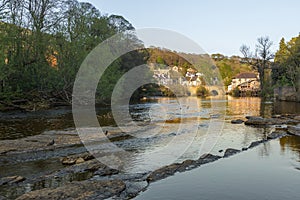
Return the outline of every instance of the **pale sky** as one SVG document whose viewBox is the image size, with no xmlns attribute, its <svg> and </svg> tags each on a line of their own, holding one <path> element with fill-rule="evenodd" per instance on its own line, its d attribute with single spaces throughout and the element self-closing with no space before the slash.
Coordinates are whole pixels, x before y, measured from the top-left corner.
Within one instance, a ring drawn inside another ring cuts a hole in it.
<svg viewBox="0 0 300 200">
<path fill-rule="evenodd" d="M 200 0 L 111 0 L 79 0 L 81 1 L 90 2 L 100 10 L 102 14 L 112 14 L 121 15 L 127 19 L 136 28 L 159 28 L 173 30 L 186 36 L 198 43 L 207 53 L 221 53 L 227 55 L 240 55 L 239 48 L 243 43 L 255 48 L 256 39 L 261 36 L 269 36 L 274 43 L 274 50 L 278 49 L 278 43 L 283 36 L 288 40 L 298 35 L 300 31 L 300 0 Z"/>
</svg>

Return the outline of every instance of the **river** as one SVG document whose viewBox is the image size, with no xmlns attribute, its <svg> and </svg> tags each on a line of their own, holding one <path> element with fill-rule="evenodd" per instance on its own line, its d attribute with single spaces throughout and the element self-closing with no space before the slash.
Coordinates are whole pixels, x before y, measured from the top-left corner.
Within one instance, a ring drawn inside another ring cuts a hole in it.
<svg viewBox="0 0 300 200">
<path fill-rule="evenodd" d="M 111 141 L 116 147 L 128 151 L 127 156 L 122 158 L 122 170 L 126 173 L 139 173 L 151 171 L 163 166 L 189 159 L 196 159 L 206 152 L 217 155 L 223 155 L 227 148 L 241 149 L 249 146 L 252 142 L 264 139 L 273 128 L 257 128 L 246 126 L 242 124 L 231 124 L 231 120 L 238 119 L 243 119 L 247 116 L 260 116 L 269 117 L 275 114 L 300 114 L 300 103 L 272 102 L 262 102 L 260 98 L 234 98 L 220 99 L 214 98 L 202 99 L 191 97 L 189 98 L 156 98 L 146 102 L 128 106 L 131 118 L 118 121 L 114 120 L 112 112 L 107 108 L 97 108 L 97 117 L 102 129 L 114 134 L 121 134 L 125 136 Z M 146 192 L 136 199 L 193 199 L 197 198 L 206 199 L 276 199 L 284 196 L 290 199 L 300 194 L 295 188 L 300 180 L 299 168 L 300 140 L 297 136 L 276 140 L 228 159 L 224 159 L 192 171 L 179 174 L 162 181 L 152 184 Z M 9 113 L 0 113 L 0 140 L 17 139 L 49 132 L 67 132 L 75 130 L 71 108 L 61 108 L 55 110 L 26 113 L 13 112 Z M 63 167 L 60 163 L 50 160 L 22 163 L 23 168 L 10 166 L 0 166 L 1 176 L 10 175 L 21 175 L 59 169 Z M 105 149 L 105 145 L 99 149 Z"/>
</svg>

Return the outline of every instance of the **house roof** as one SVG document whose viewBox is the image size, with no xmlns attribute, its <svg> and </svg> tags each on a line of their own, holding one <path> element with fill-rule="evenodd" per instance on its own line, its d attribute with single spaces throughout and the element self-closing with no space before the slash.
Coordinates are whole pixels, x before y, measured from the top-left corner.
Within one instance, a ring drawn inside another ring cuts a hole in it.
<svg viewBox="0 0 300 200">
<path fill-rule="evenodd" d="M 251 73 L 247 72 L 249 73 L 242 73 L 238 74 L 235 78 L 239 79 L 240 78 L 257 78 L 257 75 L 255 73 Z"/>
</svg>

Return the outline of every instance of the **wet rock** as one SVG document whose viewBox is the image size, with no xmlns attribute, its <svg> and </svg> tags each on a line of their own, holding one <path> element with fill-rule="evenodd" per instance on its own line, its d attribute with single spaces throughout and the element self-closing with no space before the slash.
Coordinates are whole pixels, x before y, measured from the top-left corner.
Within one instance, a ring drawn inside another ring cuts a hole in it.
<svg viewBox="0 0 300 200">
<path fill-rule="evenodd" d="M 299 121 L 300 123 L 300 116 L 295 116 L 294 119 L 295 120 Z"/>
<path fill-rule="evenodd" d="M 180 165 L 179 163 L 175 163 L 175 164 L 168 165 L 156 170 L 151 173 L 150 174 L 147 178 L 147 182 L 154 182 L 165 178 L 173 175 L 177 172 L 177 170 Z"/>
<path fill-rule="evenodd" d="M 247 148 L 242 148 L 242 151 L 247 151 L 249 149 Z"/>
<path fill-rule="evenodd" d="M 277 131 L 273 132 L 269 135 L 267 137 L 268 140 L 271 140 L 283 137 L 287 135 L 285 132 L 280 132 Z"/>
<path fill-rule="evenodd" d="M 75 159 L 67 158 L 63 158 L 62 160 L 62 164 L 65 165 L 73 165 L 77 162 L 76 161 Z"/>
<path fill-rule="evenodd" d="M 217 119 L 221 117 L 221 115 L 219 114 L 211 114 L 210 117 L 212 119 Z"/>
<path fill-rule="evenodd" d="M 110 168 L 108 167 L 104 167 L 106 168 L 102 168 L 98 170 L 95 172 L 94 171 L 94 175 L 103 176 L 109 176 L 114 175 L 119 173 L 119 170 Z"/>
<path fill-rule="evenodd" d="M 217 151 L 220 153 L 221 153 L 224 151 L 222 150 Z"/>
<path fill-rule="evenodd" d="M 119 174 L 118 173 L 117 178 L 124 181 L 128 181 L 141 182 L 146 181 L 147 177 L 150 172 L 146 173 L 141 173 L 125 174 Z"/>
<path fill-rule="evenodd" d="M 232 120 L 231 123 L 234 124 L 243 124 L 244 122 L 244 120 L 238 119 L 236 120 Z"/>
<path fill-rule="evenodd" d="M 10 177 L 5 177 L 0 179 L 0 186 L 6 185 L 10 185 L 15 184 L 22 182 L 26 180 L 26 178 L 19 176 L 12 176 Z"/>
<path fill-rule="evenodd" d="M 78 158 L 75 163 L 78 164 L 84 163 L 86 161 L 82 158 Z"/>
<path fill-rule="evenodd" d="M 201 166 L 199 165 L 210 163 L 218 160 L 223 157 L 219 156 L 218 156 L 210 154 L 205 154 L 201 156 L 197 161 L 198 166 Z"/>
<path fill-rule="evenodd" d="M 28 138 L 23 138 L 15 140 L 6 140 L 0 141 L 0 154 L 4 152 L 13 151 L 22 153 L 27 152 L 34 151 L 38 151 L 51 150 L 59 148 L 65 148 L 76 145 L 82 145 L 81 141 L 78 135 L 72 134 L 68 132 L 56 132 L 51 134 L 49 133 L 44 133 L 39 135 L 27 137 Z M 49 144 L 49 141 L 52 141 L 55 140 L 55 145 L 46 146 Z"/>
<path fill-rule="evenodd" d="M 252 117 L 248 119 L 245 123 L 245 125 L 258 126 L 264 126 L 269 125 L 282 124 L 284 123 L 281 119 L 273 118 L 268 119 L 260 117 Z"/>
<path fill-rule="evenodd" d="M 71 165 L 83 163 L 83 162 L 91 160 L 95 158 L 94 156 L 87 152 L 86 153 L 75 155 L 64 157 L 62 160 L 62 164 L 65 165 Z"/>
<path fill-rule="evenodd" d="M 288 127 L 288 126 L 284 124 L 285 125 L 276 125 L 274 126 L 275 130 L 279 130 L 280 132 L 280 130 L 287 131 Z"/>
<path fill-rule="evenodd" d="M 248 148 L 249 149 L 253 148 L 265 142 L 265 140 L 262 140 L 258 141 L 252 142 Z"/>
<path fill-rule="evenodd" d="M 294 116 L 276 116 L 272 118 L 253 117 L 252 117 L 248 116 L 245 118 L 249 119 L 245 122 L 245 125 L 257 126 L 261 126 L 278 125 L 284 125 L 286 124 L 291 125 L 295 125 L 300 122 L 299 121 L 295 119 L 294 120 Z"/>
<path fill-rule="evenodd" d="M 106 166 L 96 160 L 91 160 L 80 164 L 69 166 L 51 173 L 44 175 L 41 176 L 32 180 L 30 180 L 26 181 L 30 184 L 35 186 L 35 189 L 42 189 L 46 186 L 47 187 L 57 187 L 70 182 L 87 180 L 93 177 L 95 172 L 99 170 L 105 170 Z"/>
<path fill-rule="evenodd" d="M 149 184 L 147 181 L 143 181 L 141 182 L 125 182 L 126 186 L 126 188 L 122 193 L 120 196 L 120 199 L 130 199 L 136 197 L 140 192 L 145 191 Z"/>
<path fill-rule="evenodd" d="M 230 148 L 226 150 L 223 157 L 225 157 L 223 158 L 229 157 L 238 153 L 242 151 L 235 149 L 233 149 Z"/>
<path fill-rule="evenodd" d="M 299 136 L 300 136 L 300 125 L 299 124 L 296 126 L 289 126 L 288 129 L 288 134 Z"/>
<path fill-rule="evenodd" d="M 182 162 L 177 169 L 178 172 L 182 172 L 190 170 L 196 167 L 197 167 L 197 161 L 193 160 L 187 160 L 183 162 Z"/>
<path fill-rule="evenodd" d="M 18 198 L 18 200 L 29 200 L 34 199 L 45 200 L 52 199 L 50 200 L 71 199 L 84 199 L 88 200 L 99 199 L 104 199 L 112 197 L 118 195 L 125 190 L 126 186 L 124 182 L 120 180 L 111 180 L 109 181 L 89 181 L 73 182 L 68 184 L 64 186 L 53 189 L 49 188 L 35 191 L 25 194 Z"/>
<path fill-rule="evenodd" d="M 262 117 L 256 116 L 246 116 L 245 118 L 249 120 L 252 119 L 260 118 Z"/>
</svg>

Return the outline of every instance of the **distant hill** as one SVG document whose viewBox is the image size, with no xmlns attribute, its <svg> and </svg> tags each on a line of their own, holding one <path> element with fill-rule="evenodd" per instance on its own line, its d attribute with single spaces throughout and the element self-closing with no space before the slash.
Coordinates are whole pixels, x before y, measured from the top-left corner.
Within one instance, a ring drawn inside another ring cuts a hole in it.
<svg viewBox="0 0 300 200">
<path fill-rule="evenodd" d="M 230 85 L 232 78 L 240 73 L 245 72 L 255 72 L 257 71 L 253 70 L 251 66 L 244 61 L 244 59 L 238 56 L 236 56 L 228 57 L 221 54 L 212 54 L 211 56 L 214 61 L 216 65 L 219 69 L 221 75 L 225 86 L 226 86 Z"/>
<path fill-rule="evenodd" d="M 195 70 L 196 73 L 199 72 L 204 74 L 204 79 L 207 84 L 219 84 L 221 79 L 222 79 L 219 75 L 218 70 L 215 64 L 211 58 L 208 54 L 200 54 L 202 55 L 194 54 L 190 54 L 179 52 L 172 51 L 165 49 L 153 48 L 148 49 L 149 56 L 148 60 L 148 64 L 152 64 L 155 63 L 159 68 L 163 68 L 163 67 L 167 68 L 177 66 L 181 69 L 180 72 L 184 76 L 190 68 Z"/>
</svg>

